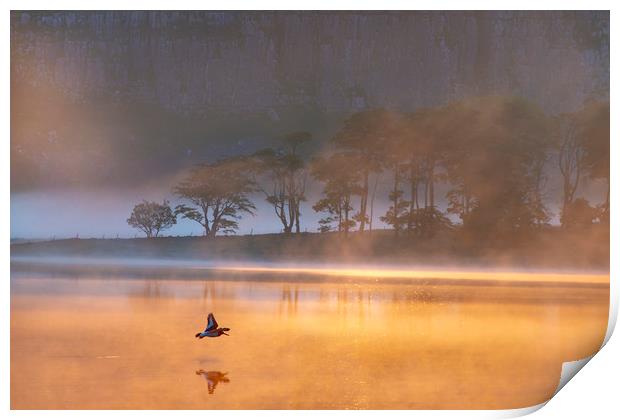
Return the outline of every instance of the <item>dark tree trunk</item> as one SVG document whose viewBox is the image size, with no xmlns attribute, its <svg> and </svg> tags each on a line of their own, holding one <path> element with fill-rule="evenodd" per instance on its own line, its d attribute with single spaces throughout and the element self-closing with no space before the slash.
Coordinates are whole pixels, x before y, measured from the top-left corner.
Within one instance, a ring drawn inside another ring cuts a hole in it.
<svg viewBox="0 0 620 420">
<path fill-rule="evenodd" d="M 204 223 L 202 225 L 204 229 L 204 236 L 209 238 L 210 234 L 210 230 L 208 218 L 208 207 L 203 205 L 201 207 L 203 214 L 203 218 Z"/>
<path fill-rule="evenodd" d="M 367 203 L 368 199 L 369 187 L 369 171 L 365 170 L 363 174 L 363 187 L 360 200 L 360 224 L 359 231 L 364 233 L 366 223 Z"/>
<path fill-rule="evenodd" d="M 397 238 L 399 233 L 398 212 L 398 193 L 399 175 L 398 166 L 396 165 L 394 169 L 394 175 L 393 198 L 393 211 L 394 233 Z"/>
<path fill-rule="evenodd" d="M 430 186 L 429 189 L 430 201 L 430 205 L 431 209 L 434 209 L 434 175 L 435 163 L 433 160 L 430 164 L 429 173 L 429 182 Z"/>
<path fill-rule="evenodd" d="M 294 222 L 295 216 L 295 199 L 291 196 L 288 201 L 288 222 L 286 228 L 286 233 L 291 233 Z"/>
<path fill-rule="evenodd" d="M 426 177 L 424 181 L 425 181 L 424 188 L 424 209 L 425 211 L 428 207 L 428 200 L 429 182 L 428 177 Z"/>
<path fill-rule="evenodd" d="M 205 231 L 204 236 L 208 238 L 212 238 L 215 237 L 216 229 L 216 221 L 214 218 L 213 222 L 209 225 L 209 223 L 207 219 L 205 219 L 205 222 L 204 227 Z"/>
<path fill-rule="evenodd" d="M 219 229 L 219 222 L 222 215 L 223 209 L 221 213 L 219 210 L 219 206 L 214 209 L 213 214 L 213 221 L 212 221 L 210 229 L 206 237 L 213 238 L 216 236 L 217 232 Z"/>
<path fill-rule="evenodd" d="M 407 230 L 410 234 L 413 230 L 415 211 L 414 207 L 417 200 L 417 176 L 415 168 L 412 162 L 410 169 L 410 200 L 408 212 L 408 217 Z"/>
<path fill-rule="evenodd" d="M 297 200 L 295 206 L 295 210 L 294 214 L 295 218 L 295 229 L 296 233 L 300 233 L 300 205 L 299 200 Z"/>
<path fill-rule="evenodd" d="M 371 233 L 372 232 L 372 228 L 374 213 L 374 205 L 379 178 L 378 174 L 375 178 L 375 182 L 373 188 L 370 205 L 369 228 L 369 232 Z"/>
<path fill-rule="evenodd" d="M 349 230 L 349 211 L 350 205 L 349 206 L 350 201 L 348 197 L 345 202 L 345 206 L 344 210 L 345 216 L 345 222 L 344 229 L 345 237 L 348 236 Z"/>
</svg>

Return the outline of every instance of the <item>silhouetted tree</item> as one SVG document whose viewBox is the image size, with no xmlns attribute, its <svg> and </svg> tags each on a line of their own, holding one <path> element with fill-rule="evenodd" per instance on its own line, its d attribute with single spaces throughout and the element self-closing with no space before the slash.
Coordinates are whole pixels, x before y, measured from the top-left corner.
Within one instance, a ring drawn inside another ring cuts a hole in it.
<svg viewBox="0 0 620 420">
<path fill-rule="evenodd" d="M 141 203 L 136 205 L 127 221 L 129 225 L 142 231 L 146 234 L 147 238 L 157 237 L 160 232 L 171 227 L 176 224 L 176 217 L 171 208 L 168 201 L 164 200 L 162 204 L 145 200 Z"/>
<path fill-rule="evenodd" d="M 558 155 L 558 163 L 562 179 L 562 203 L 560 219 L 563 227 L 568 225 L 564 220 L 564 215 L 573 202 L 580 182 L 585 163 L 584 158 L 585 153 L 580 133 L 581 129 L 578 114 L 564 114 L 558 118 L 556 123 Z"/>
<path fill-rule="evenodd" d="M 609 223 L 610 197 L 610 113 L 609 102 L 604 103 L 598 102 L 589 102 L 581 112 L 580 124 L 581 129 L 579 133 L 584 150 L 583 163 L 591 179 L 601 179 L 607 181 L 607 193 L 605 199 L 602 204 L 598 206 L 600 213 L 600 218 L 602 222 Z"/>
<path fill-rule="evenodd" d="M 282 148 L 278 150 L 268 149 L 261 150 L 253 155 L 255 166 L 258 173 L 268 176 L 269 187 L 259 187 L 264 192 L 267 201 L 273 206 L 275 212 L 283 227 L 284 233 L 291 233 L 294 227 L 296 233 L 300 233 L 300 203 L 306 199 L 305 194 L 307 175 L 304 161 L 298 153 L 298 149 L 301 144 L 311 140 L 311 134 L 307 132 L 295 132 L 284 137 Z"/>
<path fill-rule="evenodd" d="M 182 199 L 189 201 L 192 205 L 180 204 L 175 209 L 175 214 L 198 223 L 204 228 L 204 235 L 208 237 L 215 237 L 218 232 L 231 233 L 237 230 L 241 213 L 254 214 L 255 206 L 249 199 L 248 195 L 256 189 L 246 161 L 242 159 L 231 158 L 219 161 L 213 164 L 203 164 L 192 169 L 187 177 L 174 188 L 174 192 Z"/>
<path fill-rule="evenodd" d="M 371 233 L 373 228 L 374 216 L 374 205 L 378 186 L 380 178 L 380 174 L 377 174 L 374 180 L 372 191 L 370 198 L 370 210 L 368 228 L 369 232 Z"/>
<path fill-rule="evenodd" d="M 398 236 L 407 224 L 409 217 L 408 209 L 410 202 L 403 198 L 404 193 L 401 187 L 401 183 L 405 179 L 407 171 L 407 154 L 405 150 L 403 131 L 406 127 L 401 124 L 397 129 L 402 130 L 384 140 L 384 145 L 383 166 L 389 169 L 393 178 L 392 187 L 389 193 L 388 198 L 391 204 L 386 213 L 380 220 L 393 227 L 395 236 Z"/>
<path fill-rule="evenodd" d="M 380 220 L 393 227 L 395 236 L 398 236 L 401 231 L 407 226 L 408 218 L 408 211 L 409 202 L 403 199 L 402 200 L 403 192 L 400 188 L 400 183 L 402 168 L 396 167 L 394 170 L 394 182 L 392 190 L 390 192 L 388 197 L 391 202 L 391 204 L 384 216 L 381 216 Z"/>
<path fill-rule="evenodd" d="M 448 180 L 454 187 L 448 193 L 449 211 L 459 215 L 468 230 L 482 234 L 528 229 L 540 223 L 548 216 L 540 195 L 541 165 L 551 146 L 549 120 L 539 108 L 528 102 L 517 98 L 503 97 L 483 97 L 465 101 L 450 108 L 447 115 L 457 113 L 460 129 L 448 131 L 448 144 L 445 165 Z"/>
<path fill-rule="evenodd" d="M 431 237 L 439 227 L 450 225 L 449 221 L 435 204 L 435 182 L 446 178 L 445 174 L 439 170 L 446 165 L 450 144 L 449 140 L 461 129 L 462 125 L 469 123 L 460 111 L 455 105 L 449 105 L 444 107 L 420 109 L 408 116 L 402 127 L 403 145 L 399 153 L 406 158 L 405 167 L 409 169 L 407 179 L 410 186 L 409 194 L 410 198 L 407 213 L 407 229 L 409 233 L 416 233 Z M 421 196 L 419 186 L 423 187 Z"/>
<path fill-rule="evenodd" d="M 473 210 L 479 206 L 479 198 L 474 195 L 473 187 L 477 182 L 485 182 L 477 177 L 477 157 L 483 159 L 483 155 L 478 148 L 479 139 L 476 133 L 480 110 L 476 104 L 470 104 L 464 101 L 451 104 L 443 109 L 442 118 L 445 125 L 443 131 L 445 143 L 444 148 L 443 163 L 446 170 L 445 180 L 450 184 L 451 188 L 446 194 L 448 201 L 447 213 L 457 215 L 464 224 Z"/>
<path fill-rule="evenodd" d="M 324 184 L 323 191 L 323 197 L 312 208 L 317 212 L 326 212 L 327 216 L 319 221 L 319 231 L 324 232 L 331 230 L 332 223 L 336 223 L 337 232 L 342 232 L 346 235 L 355 225 L 355 220 L 350 216 L 353 210 L 352 197 L 361 193 L 363 189 L 360 185 L 360 172 L 356 170 L 358 158 L 348 153 L 336 153 L 326 158 L 316 158 L 312 165 L 312 175 L 318 180 Z"/>
<path fill-rule="evenodd" d="M 592 225 L 599 216 L 598 210 L 590 205 L 588 201 L 583 198 L 577 198 L 567 206 L 563 214 L 563 223 L 565 227 L 574 228 L 584 228 Z"/>
<path fill-rule="evenodd" d="M 384 143 L 390 136 L 394 135 L 395 123 L 398 117 L 395 113 L 380 109 L 358 112 L 345 120 L 343 127 L 338 131 L 332 140 L 338 149 L 351 154 L 357 158 L 360 175 L 360 208 L 354 218 L 359 224 L 359 229 L 362 233 L 369 221 L 368 216 L 369 178 L 371 173 L 376 173 L 380 171 L 384 160 Z"/>
</svg>

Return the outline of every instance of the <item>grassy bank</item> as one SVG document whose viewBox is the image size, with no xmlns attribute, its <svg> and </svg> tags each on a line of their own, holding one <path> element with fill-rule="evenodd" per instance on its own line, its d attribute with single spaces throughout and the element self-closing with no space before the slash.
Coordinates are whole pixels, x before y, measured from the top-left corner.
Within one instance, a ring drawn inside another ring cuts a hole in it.
<svg viewBox="0 0 620 420">
<path fill-rule="evenodd" d="M 556 228 L 549 228 L 525 237 L 511 237 L 477 240 L 466 236 L 458 230 L 441 233 L 430 239 L 414 237 L 396 237 L 392 231 L 377 231 L 370 234 L 353 233 L 346 237 L 333 233 L 308 233 L 288 235 L 276 234 L 218 237 L 214 239 L 199 237 L 166 237 L 151 239 L 70 239 L 41 242 L 11 244 L 11 257 L 62 257 L 192 259 L 210 261 L 253 261 L 309 263 L 342 263 L 489 266 L 530 268 L 583 269 L 607 270 L 609 266 L 609 231 L 601 227 L 594 227 L 584 231 L 566 231 Z"/>
</svg>

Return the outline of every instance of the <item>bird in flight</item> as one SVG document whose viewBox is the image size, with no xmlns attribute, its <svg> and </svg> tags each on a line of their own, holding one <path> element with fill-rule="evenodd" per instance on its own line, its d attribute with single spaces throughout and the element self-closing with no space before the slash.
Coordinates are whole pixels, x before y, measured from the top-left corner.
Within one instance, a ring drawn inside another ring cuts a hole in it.
<svg viewBox="0 0 620 420">
<path fill-rule="evenodd" d="M 203 332 L 196 333 L 195 337 L 201 339 L 205 337 L 218 337 L 222 335 L 229 335 L 225 333 L 231 329 L 229 328 L 219 328 L 214 316 L 211 312 L 208 315 L 208 324 Z"/>
</svg>

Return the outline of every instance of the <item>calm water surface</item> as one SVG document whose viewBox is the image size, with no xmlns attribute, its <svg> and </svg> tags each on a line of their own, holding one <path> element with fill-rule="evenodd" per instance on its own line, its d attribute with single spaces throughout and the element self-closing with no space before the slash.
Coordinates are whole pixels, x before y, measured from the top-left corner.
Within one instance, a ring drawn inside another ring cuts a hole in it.
<svg viewBox="0 0 620 420">
<path fill-rule="evenodd" d="M 274 277 L 258 281 L 146 279 L 116 277 L 45 275 L 13 271 L 11 281 L 11 405 L 12 409 L 71 408 L 89 409 L 122 408 L 180 409 L 273 408 L 507 409 L 529 406 L 548 400 L 558 385 L 562 362 L 586 357 L 599 349 L 607 328 L 609 285 L 586 281 L 574 283 L 463 283 L 453 282 L 325 278 L 320 281 Z M 205 328 L 207 312 L 214 312 L 220 325 L 231 328 L 230 337 L 198 340 L 193 335 Z"/>
</svg>

